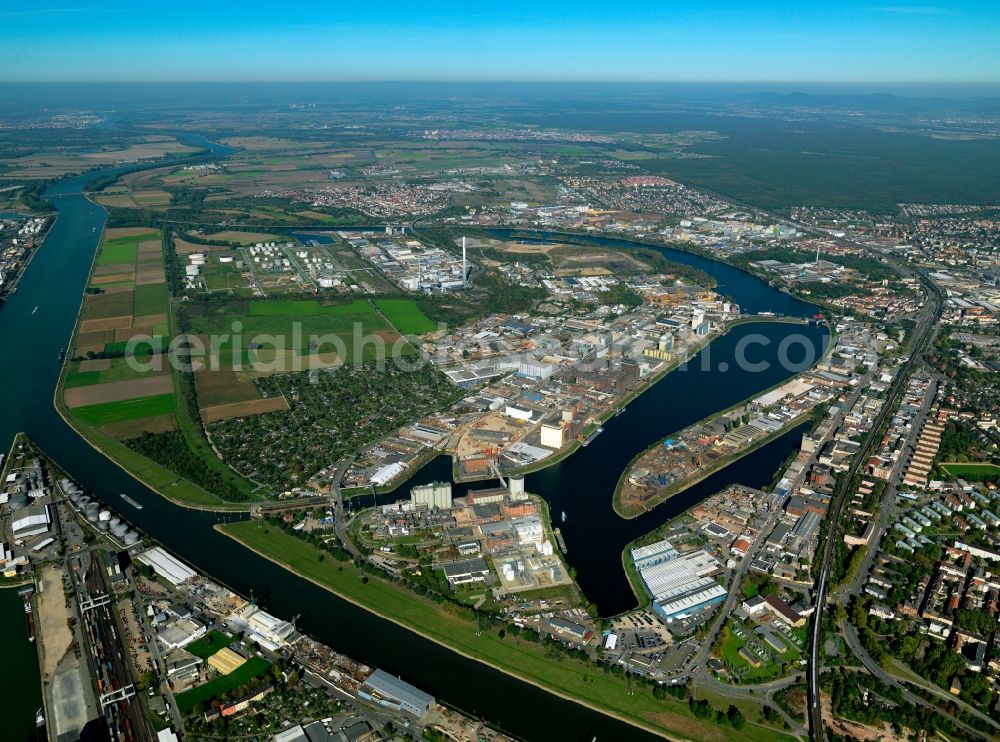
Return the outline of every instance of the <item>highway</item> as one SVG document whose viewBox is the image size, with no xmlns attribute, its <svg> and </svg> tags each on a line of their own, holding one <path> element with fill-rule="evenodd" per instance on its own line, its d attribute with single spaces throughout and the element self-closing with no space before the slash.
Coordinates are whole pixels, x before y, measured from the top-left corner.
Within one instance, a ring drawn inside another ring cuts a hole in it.
<svg viewBox="0 0 1000 742">
<path fill-rule="evenodd" d="M 816 590 L 815 610 L 812 621 L 807 675 L 808 687 L 808 709 L 810 738 L 814 740 L 824 740 L 819 680 L 821 656 L 820 646 L 823 632 L 823 614 L 826 607 L 830 568 L 845 502 L 851 483 L 862 469 L 878 441 L 879 432 L 893 409 L 924 349 L 925 345 L 941 316 L 943 304 L 940 290 L 921 272 L 917 272 L 928 291 L 928 301 L 914 331 L 909 350 L 909 357 L 894 379 L 886 399 L 850 468 L 839 480 L 835 497 L 832 504 Z"/>
</svg>

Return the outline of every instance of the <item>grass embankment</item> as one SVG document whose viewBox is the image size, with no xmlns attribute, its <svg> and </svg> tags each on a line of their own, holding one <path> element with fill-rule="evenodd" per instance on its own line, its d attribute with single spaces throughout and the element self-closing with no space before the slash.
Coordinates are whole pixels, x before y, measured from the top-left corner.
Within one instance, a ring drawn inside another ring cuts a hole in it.
<svg viewBox="0 0 1000 742">
<path fill-rule="evenodd" d="M 741 739 L 773 740 L 781 734 L 774 730 L 750 725 L 738 732 L 694 718 L 685 702 L 673 699 L 655 700 L 650 690 L 640 685 L 630 696 L 627 680 L 603 673 L 594 663 L 561 654 L 547 653 L 543 645 L 508 636 L 501 638 L 494 630 L 477 634 L 476 623 L 450 613 L 433 601 L 419 596 L 402 586 L 372 575 L 362 583 L 363 573 L 352 565 L 327 558 L 320 561 L 321 551 L 302 540 L 257 520 L 217 525 L 216 529 L 238 541 L 248 548 L 349 601 L 457 652 L 561 696 L 663 735 L 704 740 Z"/>
</svg>

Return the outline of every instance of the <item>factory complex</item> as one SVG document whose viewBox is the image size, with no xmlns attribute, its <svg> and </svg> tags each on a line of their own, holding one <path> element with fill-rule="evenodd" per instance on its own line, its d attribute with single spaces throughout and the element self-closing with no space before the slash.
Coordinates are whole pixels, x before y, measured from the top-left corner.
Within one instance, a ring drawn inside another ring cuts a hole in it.
<svg viewBox="0 0 1000 742">
<path fill-rule="evenodd" d="M 660 540 L 650 545 L 633 549 L 632 556 L 635 566 L 653 601 L 652 610 L 665 621 L 670 622 L 677 618 L 685 618 L 706 610 L 720 603 L 727 596 L 727 590 L 712 577 L 722 572 L 722 566 L 716 558 L 703 549 L 680 554 L 667 540 Z"/>
</svg>

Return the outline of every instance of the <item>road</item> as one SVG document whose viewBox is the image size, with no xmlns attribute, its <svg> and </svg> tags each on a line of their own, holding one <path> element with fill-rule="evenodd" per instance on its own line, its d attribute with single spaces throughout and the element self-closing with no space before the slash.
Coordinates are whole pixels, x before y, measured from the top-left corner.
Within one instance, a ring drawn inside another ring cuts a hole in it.
<svg viewBox="0 0 1000 742">
<path fill-rule="evenodd" d="M 903 472 L 904 464 L 913 454 L 920 431 L 935 397 L 939 379 L 933 375 L 920 410 L 914 419 L 912 428 L 907 440 L 906 455 L 900 456 L 893 469 L 878 506 L 876 521 L 867 550 L 861 564 L 849 582 L 842 584 L 836 592 L 839 598 L 841 594 L 849 597 L 859 593 L 868 575 L 877 552 L 877 546 L 896 513 L 896 501 L 897 483 Z"/>
<path fill-rule="evenodd" d="M 830 568 L 846 499 L 851 484 L 862 468 L 878 441 L 879 432 L 894 407 L 923 351 L 924 347 L 941 315 L 943 302 L 940 290 L 922 273 L 918 274 L 928 290 L 928 301 L 914 331 L 907 361 L 896 375 L 885 401 L 850 468 L 839 480 L 836 494 L 830 510 L 829 524 L 820 565 L 820 575 L 816 585 L 815 610 L 812 621 L 807 678 L 808 682 L 809 726 L 811 740 L 820 740 L 824 739 L 819 683 L 823 614 L 827 603 Z"/>
<path fill-rule="evenodd" d="M 708 671 L 695 676 L 692 681 L 693 688 L 701 689 L 719 696 L 736 700 L 743 700 L 759 704 L 768 703 L 778 711 L 789 726 L 792 733 L 798 736 L 805 736 L 806 730 L 801 722 L 788 715 L 781 706 L 774 702 L 774 696 L 778 692 L 801 681 L 804 677 L 804 673 L 799 672 L 768 682 L 750 685 L 737 685 L 725 683 L 717 679 Z"/>
<path fill-rule="evenodd" d="M 711 629 L 704 639 L 702 646 L 686 665 L 695 669 L 681 674 L 679 678 L 697 675 L 699 668 L 705 667 L 713 644 L 731 612 L 735 602 L 739 595 L 742 581 L 760 550 L 765 546 L 767 537 L 783 515 L 781 508 L 776 508 L 769 516 L 767 522 L 760 530 L 758 537 L 727 583 L 729 587 L 729 594 Z M 816 443 L 814 450 L 806 461 L 806 465 L 801 468 L 801 472 L 791 484 L 790 490 L 802 484 L 808 471 L 818 458 L 825 445 L 832 437 L 837 427 L 836 423 L 825 436 Z M 875 374 L 875 365 L 873 365 L 851 396 L 843 409 L 848 409 L 857 399 Z M 844 412 L 837 412 L 832 419 L 837 423 Z"/>
<path fill-rule="evenodd" d="M 938 714 L 944 713 L 942 709 L 930 703 L 907 689 L 902 680 L 890 674 L 875 661 L 862 646 L 856 630 L 851 624 L 845 621 L 840 624 L 847 645 L 860 660 L 869 673 L 883 682 L 900 690 L 905 700 L 915 705 L 925 706 Z M 999 724 L 959 699 L 928 682 L 919 686 L 946 702 L 954 703 L 1000 730 Z M 949 715 L 952 721 L 968 734 L 970 739 L 987 739 L 985 735 L 957 718 Z"/>
<path fill-rule="evenodd" d="M 336 473 L 331 482 L 331 499 L 334 509 L 335 531 L 342 546 L 356 559 L 362 558 L 362 555 L 347 533 L 344 515 L 343 499 L 340 485 L 344 474 L 353 462 L 355 457 L 348 457 L 338 462 L 336 466 Z"/>
</svg>

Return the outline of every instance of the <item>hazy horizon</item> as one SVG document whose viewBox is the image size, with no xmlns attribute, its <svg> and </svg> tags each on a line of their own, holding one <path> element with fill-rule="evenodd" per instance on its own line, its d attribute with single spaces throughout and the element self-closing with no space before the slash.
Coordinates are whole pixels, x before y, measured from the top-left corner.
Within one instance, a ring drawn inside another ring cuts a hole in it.
<svg viewBox="0 0 1000 742">
<path fill-rule="evenodd" d="M 731 0 L 706 4 L 682 0 L 668 5 L 640 2 L 609 13 L 606 6 L 588 2 L 508 3 L 498 8 L 443 2 L 417 9 L 403 2 L 384 2 L 375 5 L 303 8 L 257 2 L 201 4 L 185 2 L 139 8 L 123 0 L 110 0 L 98 8 L 80 7 L 69 0 L 16 1 L 0 14 L 7 43 L 0 48 L 0 81 L 208 82 L 475 81 L 728 83 L 812 85 L 847 81 L 856 84 L 981 84 L 1000 87 L 1000 7 L 980 0 L 955 5 L 891 5 L 857 2 L 843 4 L 766 2 L 750 6 Z"/>
</svg>

